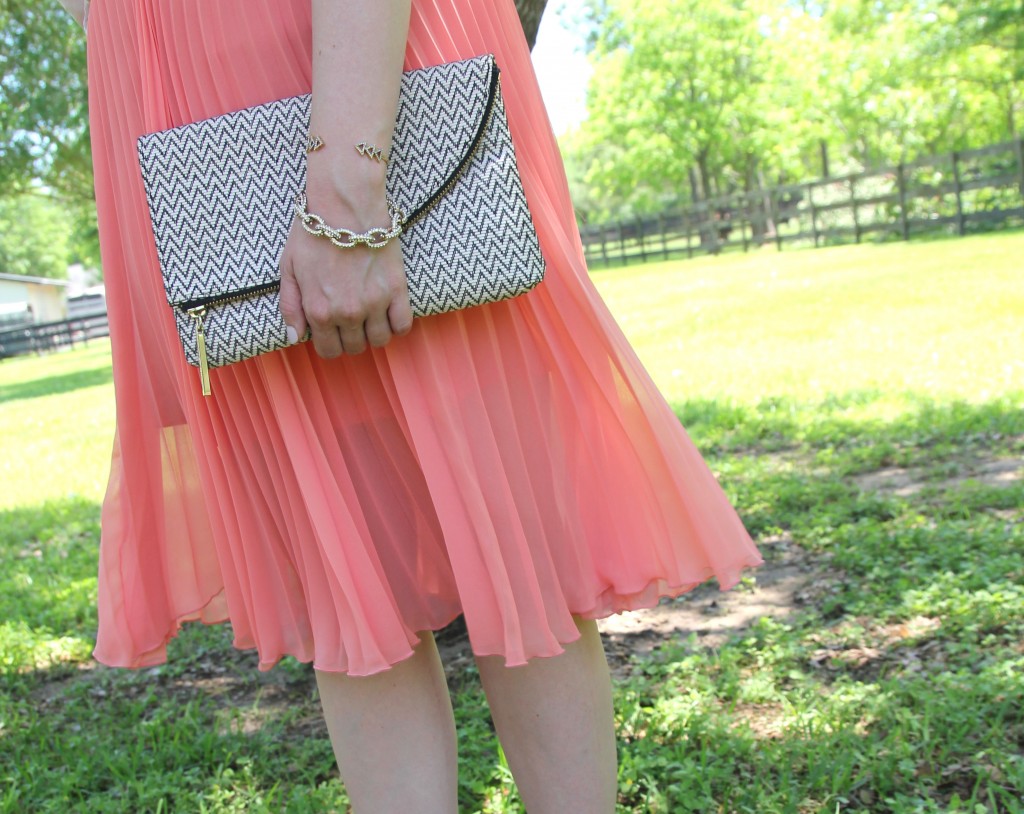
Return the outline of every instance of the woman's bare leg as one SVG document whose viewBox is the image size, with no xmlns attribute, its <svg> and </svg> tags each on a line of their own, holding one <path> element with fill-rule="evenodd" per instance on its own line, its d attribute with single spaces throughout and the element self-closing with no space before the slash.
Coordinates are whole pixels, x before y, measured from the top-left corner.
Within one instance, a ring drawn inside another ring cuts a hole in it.
<svg viewBox="0 0 1024 814">
<path fill-rule="evenodd" d="M 317 682 L 331 740 L 342 778 L 356 814 L 406 814 L 417 811 L 426 814 L 457 814 L 457 755 L 455 725 L 447 684 L 433 636 L 429 631 L 421 634 L 413 656 L 380 673 L 365 677 L 353 677 L 338 673 L 316 671 Z"/>
<path fill-rule="evenodd" d="M 576 619 L 582 637 L 566 646 L 566 653 L 553 657 L 535 659 L 525 666 L 505 667 L 500 656 L 477 657 L 477 662 L 498 735 L 528 814 L 614 814 L 617 792 L 617 762 L 610 675 L 595 621 Z"/>
</svg>

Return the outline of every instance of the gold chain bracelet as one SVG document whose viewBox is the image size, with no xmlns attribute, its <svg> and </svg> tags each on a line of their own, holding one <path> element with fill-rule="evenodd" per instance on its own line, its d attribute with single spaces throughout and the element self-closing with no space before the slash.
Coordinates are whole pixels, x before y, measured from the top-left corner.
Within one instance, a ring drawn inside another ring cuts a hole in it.
<svg viewBox="0 0 1024 814">
<path fill-rule="evenodd" d="M 383 248 L 392 240 L 401 234 L 406 217 L 402 211 L 391 200 L 387 198 L 387 208 L 392 221 L 390 228 L 374 227 L 360 234 L 344 228 L 333 228 L 327 225 L 320 216 L 306 211 L 307 203 L 305 191 L 300 191 L 297 196 L 295 206 L 296 214 L 300 219 L 305 230 L 311 234 L 329 239 L 332 243 L 340 248 L 352 248 L 358 245 L 364 245 L 373 249 Z"/>
</svg>

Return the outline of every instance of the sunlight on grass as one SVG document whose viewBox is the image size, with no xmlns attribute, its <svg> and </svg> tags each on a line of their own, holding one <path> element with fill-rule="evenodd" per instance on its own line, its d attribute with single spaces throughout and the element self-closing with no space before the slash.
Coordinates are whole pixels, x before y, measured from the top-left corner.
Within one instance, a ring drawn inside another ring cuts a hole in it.
<svg viewBox="0 0 1024 814">
<path fill-rule="evenodd" d="M 28 669 L 45 669 L 55 664 L 82 661 L 89 658 L 93 645 L 92 641 L 79 636 L 47 635 L 31 628 L 19 619 L 12 622 L 4 621 L 0 623 L 0 671 L 11 669 L 21 670 Z"/>
<path fill-rule="evenodd" d="M 980 403 L 1024 387 L 1024 279 L 1019 258 L 1024 257 L 1024 233 L 935 242 L 855 246 L 787 253 L 766 249 L 753 254 L 711 257 L 596 272 L 593 279 L 654 379 L 673 405 L 696 399 L 753 403 L 782 395 L 809 402 L 852 391 L 874 391 L 871 397 L 841 408 L 850 420 L 890 420 L 908 411 L 908 392 Z M 0 363 L 0 431 L 13 451 L 0 464 L 0 474 L 7 486 L 0 495 L 0 508 L 75 495 L 100 500 L 106 481 L 114 421 L 109 342 L 95 341 L 88 348 L 42 357 L 25 357 Z"/>
<path fill-rule="evenodd" d="M 114 427 L 114 407 L 109 340 L 93 340 L 88 347 L 49 355 L 20 357 L 0 363 L 0 430 L 7 452 L 0 461 L 0 477 L 6 487 L 0 491 L 0 509 L 32 505 L 47 499 L 60 499 L 77 496 L 97 501 L 102 498 L 109 466 Z"/>
<path fill-rule="evenodd" d="M 1024 272 L 1024 233 L 934 242 L 839 247 L 814 251 L 779 253 L 770 248 L 754 253 L 646 265 L 595 273 L 595 282 L 652 375 L 671 403 L 702 397 L 755 401 L 766 396 L 788 395 L 816 401 L 829 392 L 877 388 L 893 397 L 869 405 L 881 417 L 900 412 L 900 392 L 913 391 L 980 402 L 1024 385 Z"/>
</svg>

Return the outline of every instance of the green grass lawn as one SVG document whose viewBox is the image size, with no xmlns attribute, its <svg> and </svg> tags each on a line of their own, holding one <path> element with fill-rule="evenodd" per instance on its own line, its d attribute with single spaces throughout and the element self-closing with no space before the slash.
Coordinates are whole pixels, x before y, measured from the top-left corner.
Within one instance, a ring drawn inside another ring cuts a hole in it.
<svg viewBox="0 0 1024 814">
<path fill-rule="evenodd" d="M 89 347 L 43 357 L 21 357 L 0 363 L 0 429 L 7 449 L 18 450 L 0 459 L 0 473 L 5 487 L 0 493 L 0 510 L 30 507 L 46 499 L 65 499 L 73 496 L 95 501 L 101 500 L 109 466 L 114 424 L 114 409 L 109 340 L 94 340 Z"/>
<path fill-rule="evenodd" d="M 684 637 L 629 663 L 615 689 L 620 751 L 620 812 L 1021 812 L 1024 786 L 1024 480 L 985 477 L 986 466 L 1021 460 L 1024 450 L 1024 233 L 961 240 L 728 256 L 596 272 L 593 279 L 730 495 L 771 565 L 795 554 L 821 578 L 807 590 L 801 610 L 782 621 L 765 617 L 715 649 Z M 99 514 L 114 427 L 109 344 L 95 341 L 85 350 L 0 362 L 0 431 L 4 445 L 0 523 L 0 812 L 310 812 L 346 810 L 307 666 L 289 662 L 261 675 L 251 654 L 232 650 L 227 628 L 190 627 L 172 645 L 169 664 L 137 673 L 95 667 L 88 655 L 95 629 L 94 593 Z M 476 674 L 468 667 L 451 682 L 461 730 L 462 812 L 522 812 L 490 726 Z M 910 473 L 914 490 L 867 488 L 865 478 L 881 471 Z M 755 574 L 740 590 L 757 590 Z"/>
<path fill-rule="evenodd" d="M 983 402 L 1024 384 L 1024 238 L 1020 233 L 952 241 L 840 247 L 826 250 L 779 253 L 769 247 L 753 255 L 734 254 L 595 273 L 595 279 L 652 374 L 671 401 L 729 397 L 749 401 L 778 395 L 813 401 L 854 390 L 882 391 L 896 397 L 908 392 Z"/>
</svg>

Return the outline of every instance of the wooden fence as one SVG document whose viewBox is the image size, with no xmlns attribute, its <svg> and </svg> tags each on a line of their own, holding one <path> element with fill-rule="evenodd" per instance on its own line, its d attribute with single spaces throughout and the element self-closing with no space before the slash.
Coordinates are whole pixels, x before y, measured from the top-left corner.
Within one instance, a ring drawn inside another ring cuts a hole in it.
<svg viewBox="0 0 1024 814">
<path fill-rule="evenodd" d="M 30 353 L 41 353 L 87 343 L 89 339 L 109 336 L 108 319 L 106 313 L 56 322 L 26 325 L 11 329 L 0 330 L 0 359 Z"/>
<path fill-rule="evenodd" d="M 907 240 L 917 236 L 946 234 L 961 235 L 1024 225 L 1024 146 L 1017 140 L 850 175 L 727 195 L 653 216 L 580 229 L 588 265 L 594 267 L 690 257 L 696 254 L 750 249 L 773 243 L 780 252 L 784 246 L 821 246 L 864 241 Z"/>
</svg>

